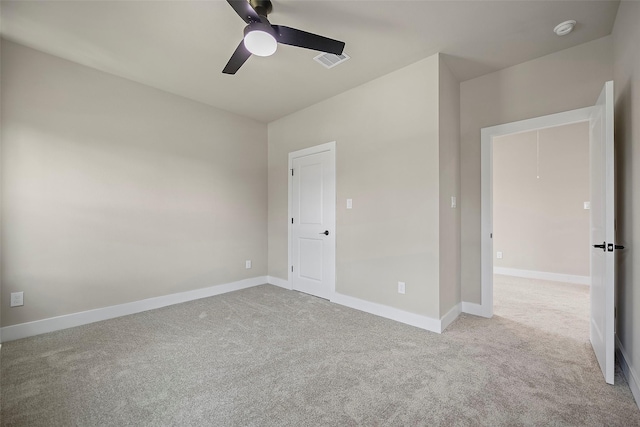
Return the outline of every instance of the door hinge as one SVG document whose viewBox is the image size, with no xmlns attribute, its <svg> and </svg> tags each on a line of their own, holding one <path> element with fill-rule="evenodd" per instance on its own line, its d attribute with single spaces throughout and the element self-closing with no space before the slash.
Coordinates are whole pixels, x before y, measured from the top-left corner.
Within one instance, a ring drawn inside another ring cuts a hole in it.
<svg viewBox="0 0 640 427">
<path fill-rule="evenodd" d="M 291 267 L 291 272 L 295 271 L 294 270 L 294 268 L 292 265 Z"/>
<path fill-rule="evenodd" d="M 291 218 L 291 224 L 294 224 L 294 218 Z"/>
<path fill-rule="evenodd" d="M 291 176 L 294 176 L 294 169 L 291 169 Z"/>
</svg>

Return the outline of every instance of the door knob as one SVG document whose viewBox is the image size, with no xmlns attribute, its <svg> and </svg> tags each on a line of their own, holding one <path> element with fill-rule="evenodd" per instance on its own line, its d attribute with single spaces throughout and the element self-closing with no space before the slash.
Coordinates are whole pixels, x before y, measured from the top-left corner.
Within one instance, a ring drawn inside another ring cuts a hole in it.
<svg viewBox="0 0 640 427">
<path fill-rule="evenodd" d="M 606 244 L 604 241 L 603 244 L 599 245 L 593 245 L 594 248 L 600 248 L 604 250 L 602 251 L 606 251 Z"/>
<path fill-rule="evenodd" d="M 329 235 L 329 231 L 327 230 L 323 231 L 325 232 L 319 233 L 319 234 L 328 236 Z"/>
</svg>

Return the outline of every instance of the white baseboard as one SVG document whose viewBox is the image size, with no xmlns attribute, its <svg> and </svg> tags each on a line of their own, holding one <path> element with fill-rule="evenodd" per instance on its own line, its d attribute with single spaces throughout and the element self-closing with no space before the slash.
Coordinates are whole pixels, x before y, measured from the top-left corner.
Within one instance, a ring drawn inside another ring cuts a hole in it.
<svg viewBox="0 0 640 427">
<path fill-rule="evenodd" d="M 449 325 L 455 321 L 460 314 L 461 312 L 461 303 L 458 303 L 453 307 L 440 319 L 441 325 L 441 331 L 444 331 Z"/>
<path fill-rule="evenodd" d="M 432 318 L 398 309 L 384 305 L 337 293 L 332 294 L 331 302 L 393 320 L 423 329 L 438 333 L 441 333 L 443 329 L 441 320 Z"/>
<path fill-rule="evenodd" d="M 423 316 L 380 304 L 375 303 L 363 300 L 338 293 L 334 293 L 330 300 L 331 302 L 390 319 L 414 326 L 434 332 L 441 333 L 447 327 L 457 318 L 461 311 L 461 305 L 457 304 L 440 320 Z M 272 276 L 267 276 L 267 283 L 289 290 L 292 290 L 288 280 L 283 279 Z"/>
<path fill-rule="evenodd" d="M 545 280 L 568 283 L 585 285 L 589 286 L 591 280 L 589 276 L 581 276 L 547 272 L 536 271 L 499 267 L 493 267 L 493 273 L 496 274 L 511 276 L 534 279 Z"/>
<path fill-rule="evenodd" d="M 465 313 L 477 316 L 482 317 L 490 318 L 492 316 L 487 314 L 485 308 L 480 304 L 473 303 L 469 302 L 464 302 L 464 300 L 461 304 L 461 309 L 463 313 Z"/>
<path fill-rule="evenodd" d="M 630 360 L 627 354 L 618 337 L 616 335 L 616 345 L 618 356 L 623 373 L 628 383 L 633 395 L 637 405 L 640 410 L 640 378 L 635 371 L 632 365 L 628 364 Z"/>
<path fill-rule="evenodd" d="M 1 328 L 3 342 L 19 339 L 50 332 L 123 316 L 190 301 L 266 284 L 267 280 L 266 275 L 234 282 L 162 296 L 75 313 L 24 323 Z"/>
<path fill-rule="evenodd" d="M 288 280 L 272 276 L 267 276 L 267 283 L 271 284 L 272 285 L 280 287 L 285 289 L 292 290 L 292 285 L 291 287 Z"/>
</svg>

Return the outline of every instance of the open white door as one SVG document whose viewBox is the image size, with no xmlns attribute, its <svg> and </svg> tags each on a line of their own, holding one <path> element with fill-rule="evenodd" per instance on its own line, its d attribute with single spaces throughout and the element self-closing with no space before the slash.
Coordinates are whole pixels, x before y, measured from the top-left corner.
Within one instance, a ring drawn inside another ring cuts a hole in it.
<svg viewBox="0 0 640 427">
<path fill-rule="evenodd" d="M 609 81 L 605 85 L 593 110 L 590 120 L 590 187 L 591 209 L 591 292 L 590 339 L 595 353 L 607 383 L 614 384 L 615 349 L 614 345 L 615 323 L 615 308 L 614 289 L 616 276 L 615 267 L 615 208 L 614 179 L 613 82 Z"/>
<path fill-rule="evenodd" d="M 331 297 L 335 287 L 335 142 L 295 152 L 290 154 L 290 250 L 290 279 L 293 289 L 327 299 Z"/>
</svg>

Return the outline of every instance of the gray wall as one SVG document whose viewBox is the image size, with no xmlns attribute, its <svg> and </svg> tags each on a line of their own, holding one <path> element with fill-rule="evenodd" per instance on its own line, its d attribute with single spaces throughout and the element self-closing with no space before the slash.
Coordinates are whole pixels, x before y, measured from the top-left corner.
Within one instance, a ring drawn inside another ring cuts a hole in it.
<svg viewBox="0 0 640 427">
<path fill-rule="evenodd" d="M 480 172 L 480 132 L 482 128 L 594 105 L 605 82 L 613 78 L 612 37 L 609 36 L 470 80 L 461 83 L 461 218 L 462 266 L 462 301 L 481 304 L 480 232 L 481 211 Z"/>
<path fill-rule="evenodd" d="M 584 209 L 584 202 L 589 200 L 589 122 L 584 122 L 493 138 L 493 200 L 494 266 L 513 269 L 581 276 L 590 276 L 590 211 Z M 497 259 L 495 254 L 499 251 L 503 252 L 503 259 Z"/>
<path fill-rule="evenodd" d="M 613 34 L 615 91 L 616 95 L 615 118 L 616 174 L 617 193 L 616 198 L 617 240 L 628 248 L 618 253 L 617 328 L 616 333 L 627 356 L 627 360 L 635 377 L 636 385 L 640 386 L 640 189 L 640 24 L 640 2 L 623 1 L 619 8 Z M 640 403 L 640 396 L 636 396 L 636 400 Z"/>
<path fill-rule="evenodd" d="M 289 152 L 335 140 L 337 147 L 337 230 L 336 292 L 439 319 L 439 181 L 438 86 L 439 56 L 435 55 L 269 124 L 269 275 L 286 279 L 288 274 L 287 246 L 287 164 Z M 406 295 L 397 294 L 397 281 L 406 281 Z M 346 210 L 346 198 L 353 198 L 353 210 Z"/>
<path fill-rule="evenodd" d="M 458 203 L 460 192 L 460 84 L 447 66 L 441 55 L 439 71 L 439 143 L 440 203 L 440 226 L 439 230 L 440 248 L 440 264 L 439 268 L 440 282 L 440 317 L 444 315 L 461 301 L 460 296 L 460 211 Z M 451 207 L 451 196 L 456 197 L 456 208 Z"/>
<path fill-rule="evenodd" d="M 234 281 L 267 274 L 267 240 L 266 125 L 17 45 L 3 40 L 2 55 L 2 217 L 2 326 L 10 325 Z M 25 291 L 25 307 L 8 308 L 9 293 Z M 253 260 L 253 269 L 245 270 L 245 259 Z"/>
</svg>

